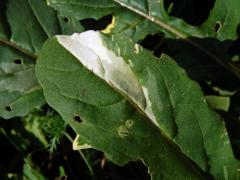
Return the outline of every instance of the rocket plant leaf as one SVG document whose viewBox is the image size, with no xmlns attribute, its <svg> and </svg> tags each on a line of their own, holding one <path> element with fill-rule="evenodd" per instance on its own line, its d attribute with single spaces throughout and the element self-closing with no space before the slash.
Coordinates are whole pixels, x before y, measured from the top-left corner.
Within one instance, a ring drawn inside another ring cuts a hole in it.
<svg viewBox="0 0 240 180">
<path fill-rule="evenodd" d="M 223 121 L 209 106 L 197 83 L 189 79 L 185 72 L 169 57 L 164 55 L 159 59 L 155 57 L 149 52 L 133 42 L 132 40 L 120 35 L 107 36 L 95 31 L 89 31 L 71 36 L 57 36 L 47 41 L 37 62 L 36 71 L 37 77 L 42 87 L 47 101 L 72 127 L 86 144 L 105 152 L 110 159 L 121 166 L 131 160 L 141 159 L 146 164 L 153 179 L 175 179 L 204 179 L 212 177 L 219 179 L 238 179 L 240 165 L 233 155 L 229 138 Z"/>
</svg>

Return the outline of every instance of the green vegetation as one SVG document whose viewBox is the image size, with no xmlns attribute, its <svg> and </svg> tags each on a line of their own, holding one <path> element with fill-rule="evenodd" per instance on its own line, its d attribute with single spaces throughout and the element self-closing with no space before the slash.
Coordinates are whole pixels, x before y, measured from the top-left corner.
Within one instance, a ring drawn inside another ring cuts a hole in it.
<svg viewBox="0 0 240 180">
<path fill-rule="evenodd" d="M 239 59 L 240 51 L 239 30 L 240 18 L 238 14 L 240 7 L 240 0 L 205 0 L 200 2 L 187 0 L 182 1 L 170 0 L 153 1 L 135 0 L 13 0 L 2 0 L 0 6 L 0 140 L 3 151 L 0 157 L 0 179 L 7 179 L 120 179 L 170 179 L 213 179 L 236 180 L 240 178 L 240 109 L 239 88 L 240 70 Z"/>
</svg>

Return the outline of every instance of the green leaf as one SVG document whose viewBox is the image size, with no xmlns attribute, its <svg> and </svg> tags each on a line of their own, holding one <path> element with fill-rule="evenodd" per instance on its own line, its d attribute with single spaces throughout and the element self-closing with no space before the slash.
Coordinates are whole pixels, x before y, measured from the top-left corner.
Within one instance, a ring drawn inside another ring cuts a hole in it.
<svg viewBox="0 0 240 180">
<path fill-rule="evenodd" d="M 52 152 L 57 149 L 56 148 L 59 143 L 60 143 L 60 139 L 61 139 L 66 130 L 66 125 L 67 125 L 63 119 L 54 111 L 50 109 L 46 110 L 41 109 L 40 111 L 34 111 L 33 113 L 29 113 L 26 117 L 24 117 L 25 126 L 26 130 L 33 134 L 39 139 L 45 147 L 45 148 L 48 147 L 49 151 Z M 47 110 L 47 115 L 46 113 Z"/>
<path fill-rule="evenodd" d="M 62 32 L 62 34 L 66 34 L 70 35 L 76 32 L 83 32 L 84 30 L 84 29 L 76 18 L 72 17 L 63 17 L 59 15 L 58 14 L 58 18 L 61 26 Z"/>
<path fill-rule="evenodd" d="M 236 0 L 216 0 L 214 7 L 211 11 L 209 16 L 206 22 L 204 22 L 200 28 L 201 28 L 204 33 L 205 36 L 210 37 L 215 37 L 220 40 L 232 39 L 236 39 L 237 37 L 237 26 L 238 28 L 240 21 L 240 17 L 236 14 L 238 14 L 240 5 L 240 1 Z"/>
<path fill-rule="evenodd" d="M 228 60 L 231 58 L 226 58 L 219 55 L 210 49 L 205 48 L 204 44 L 201 44 L 190 37 L 205 38 L 216 38 L 221 41 L 229 39 L 237 39 L 237 28 L 240 22 L 240 18 L 237 14 L 240 7 L 240 1 L 236 0 L 216 0 L 215 4 L 207 20 L 199 27 L 193 26 L 178 18 L 169 15 L 164 8 L 164 1 L 128 0 L 104 0 L 106 1 L 94 0 L 87 1 L 81 0 L 77 0 L 69 2 L 68 0 L 48 0 L 48 4 L 60 12 L 64 16 L 69 16 L 80 19 L 87 18 L 99 18 L 106 15 L 111 14 L 116 18 L 116 26 L 111 33 L 121 33 L 130 37 L 136 42 L 143 38 L 148 34 L 161 31 L 165 33 L 165 37 L 170 38 L 182 39 L 201 52 L 201 53 L 206 55 L 231 72 L 233 72 L 240 79 L 240 69 Z M 189 53 L 185 50 L 183 50 L 185 54 Z"/>
<path fill-rule="evenodd" d="M 18 116 L 23 116 L 34 109 L 39 107 L 45 103 L 45 99 L 43 95 L 42 90 L 37 81 L 35 75 L 35 63 L 36 55 L 39 51 L 43 43 L 47 38 L 60 33 L 60 28 L 57 16 L 55 11 L 46 5 L 45 0 L 21 0 L 17 1 L 13 0 L 8 0 L 6 4 L 2 3 L 5 8 L 0 14 L 0 25 L 0 116 L 6 119 Z M 9 29 L 9 34 L 6 30 Z"/>
<path fill-rule="evenodd" d="M 187 77 L 186 73 L 171 59 L 165 55 L 158 59 L 126 37 L 120 35 L 112 36 L 103 36 L 99 32 L 87 31 L 87 32 L 70 36 L 58 36 L 47 41 L 37 62 L 36 71 L 37 77 L 44 91 L 48 103 L 70 124 L 86 143 L 97 149 L 104 151 L 110 159 L 121 166 L 131 160 L 141 159 L 149 167 L 149 171 L 154 179 L 206 179 L 212 176 L 218 179 L 238 179 L 240 165 L 233 155 L 229 139 L 222 119 L 210 109 L 198 85 Z"/>
<path fill-rule="evenodd" d="M 114 2 L 109 0 L 99 1 L 100 0 L 93 1 L 79 0 L 70 2 L 65 0 L 48 0 L 48 4 L 52 7 L 59 11 L 60 16 L 74 18 L 80 20 L 87 18 L 93 18 L 98 19 L 102 17 L 107 15 L 112 14 L 116 20 L 116 25 L 113 29 L 113 33 L 123 33 L 127 35 L 137 41 L 140 39 L 144 38 L 145 34 L 154 33 L 157 29 L 154 24 L 130 11 L 118 5 Z"/>
<path fill-rule="evenodd" d="M 25 120 L 25 129 L 29 132 L 31 133 L 43 144 L 45 148 L 49 145 L 48 144 L 45 134 L 44 135 L 41 125 L 42 127 L 42 124 L 40 120 L 41 117 L 32 115 L 33 114 L 30 114 L 26 116 L 24 120 Z"/>
<path fill-rule="evenodd" d="M 38 171 L 33 167 L 32 167 L 31 163 L 29 159 L 25 159 L 25 163 L 23 167 L 23 180 L 35 180 L 33 179 L 42 180 L 46 180 L 46 177 L 45 177 Z"/>
<path fill-rule="evenodd" d="M 37 81 L 35 75 L 35 62 L 30 58 L 23 54 L 16 51 L 9 47 L 0 45 L 0 116 L 4 118 L 9 118 L 17 116 L 24 116 L 35 108 L 39 107 L 45 103 L 45 99 L 43 95 L 42 90 Z"/>
<path fill-rule="evenodd" d="M 32 52 L 37 53 L 41 48 L 42 44 L 46 39 L 52 35 L 59 33 L 59 30 L 57 18 L 53 10 L 46 6 L 43 0 L 21 0 L 17 1 L 13 0 L 9 0 L 7 6 L 7 10 L 6 12 L 9 24 L 12 32 L 11 41 L 19 46 Z M 18 11 L 15 10 L 18 9 Z"/>
<path fill-rule="evenodd" d="M 212 96 L 206 96 L 206 98 L 211 107 L 218 110 L 228 111 L 230 104 L 230 98 L 228 97 L 220 96 L 216 96 L 210 95 Z"/>
<path fill-rule="evenodd" d="M 199 27 L 195 27 L 190 25 L 186 23 L 182 20 L 174 17 L 170 17 L 166 12 L 164 8 L 164 1 L 149 1 L 147 2 L 143 0 L 142 1 L 134 0 L 129 1 L 127 0 L 113 0 L 113 1 L 145 18 L 150 20 L 154 23 L 158 25 L 164 30 L 169 33 L 172 33 L 173 36 L 180 38 L 185 38 L 190 36 L 199 37 L 215 37 L 220 40 L 233 39 L 237 39 L 237 34 L 236 30 L 238 25 L 240 21 L 240 17 L 236 15 L 240 6 L 240 2 L 237 0 L 216 0 L 214 7 L 211 12 L 207 20 Z M 216 30 L 216 25 L 220 26 Z"/>
<path fill-rule="evenodd" d="M 41 26 L 47 36 L 50 37 L 56 34 L 60 34 L 61 33 L 61 29 L 60 29 L 58 20 L 56 14 L 56 12 L 51 8 L 46 5 L 46 0 L 28 0 L 29 5 L 31 8 L 33 15 L 31 16 L 35 17 L 38 22 Z"/>
<path fill-rule="evenodd" d="M 132 23 L 133 18 L 140 20 L 142 18 L 151 21 L 158 26 L 161 30 L 165 32 L 170 36 L 180 38 L 186 38 L 191 36 L 198 37 L 216 37 L 220 40 L 231 39 L 236 39 L 237 35 L 236 31 L 237 27 L 240 22 L 240 17 L 236 15 L 240 6 L 240 2 L 236 0 L 216 0 L 214 7 L 211 12 L 207 21 L 203 25 L 199 27 L 195 27 L 188 24 L 181 19 L 169 16 L 164 7 L 164 1 L 160 1 L 130 0 L 103 0 L 105 1 L 93 0 L 88 1 L 82 0 L 76 0 L 70 2 L 66 0 L 48 0 L 48 4 L 58 10 L 61 14 L 65 16 L 72 16 L 80 19 L 87 18 L 99 18 L 108 14 L 112 14 L 118 18 L 116 23 L 123 21 Z M 142 24 L 145 22 L 143 20 L 142 22 L 138 22 L 138 24 Z M 216 25 L 220 27 L 216 30 Z M 130 11 L 126 11 L 127 8 Z M 134 24 L 131 26 L 135 26 Z"/>
</svg>

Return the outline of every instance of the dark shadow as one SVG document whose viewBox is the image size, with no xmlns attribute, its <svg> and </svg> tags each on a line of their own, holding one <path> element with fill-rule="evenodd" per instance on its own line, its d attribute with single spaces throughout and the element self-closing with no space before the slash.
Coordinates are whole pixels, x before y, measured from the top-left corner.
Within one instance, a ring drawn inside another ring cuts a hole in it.
<svg viewBox="0 0 240 180">
<path fill-rule="evenodd" d="M 110 24 L 111 24 L 112 19 L 112 15 L 110 14 L 105 16 L 104 16 L 97 20 L 93 18 L 89 18 L 83 19 L 79 21 L 82 26 L 83 26 L 85 30 L 103 30 Z"/>
<path fill-rule="evenodd" d="M 216 0 L 203 0 L 199 1 L 193 0 L 165 0 L 164 3 L 165 9 L 168 10 L 172 5 L 170 15 L 173 16 L 183 19 L 183 20 L 192 25 L 197 26 L 201 25 L 204 21 L 206 21 L 210 13 L 210 12 L 214 5 L 215 1 Z"/>
<path fill-rule="evenodd" d="M 205 95 L 221 95 L 210 87 L 216 86 L 224 90 L 233 91 L 237 91 L 240 86 L 240 81 L 233 72 L 229 70 L 224 66 L 231 63 L 240 70 L 240 63 L 239 59 L 240 55 L 240 37 L 236 40 L 230 40 L 220 41 L 214 38 L 206 38 L 202 39 L 193 37 L 187 39 L 199 45 L 211 53 L 215 57 L 213 58 L 191 43 L 187 42 L 186 40 L 176 39 L 164 39 L 163 35 L 159 34 L 155 34 L 146 37 L 146 38 L 139 42 L 142 46 L 152 51 L 154 55 L 160 57 L 163 52 L 173 58 L 181 67 L 185 69 L 190 78 L 200 83 L 200 85 Z M 240 92 L 238 91 L 235 95 L 231 97 L 231 104 L 229 112 L 222 112 L 218 111 L 226 122 L 226 127 L 228 131 L 233 149 L 235 157 L 240 159 L 240 122 L 239 118 L 240 114 Z M 220 62 L 220 63 L 215 60 L 216 57 Z M 238 35 L 240 30 L 238 29 Z"/>
<path fill-rule="evenodd" d="M 4 30 L 6 33 L 8 37 L 9 38 L 11 34 L 11 32 L 10 27 L 7 21 L 6 13 L 5 12 L 7 8 L 6 9 L 7 4 L 7 0 L 0 0 L 0 21 L 3 25 Z"/>
<path fill-rule="evenodd" d="M 191 41 L 199 45 L 207 51 L 211 53 L 215 58 L 210 57 L 209 55 L 193 45 L 183 40 L 166 39 L 167 48 L 164 52 L 176 60 L 177 63 L 186 70 L 188 74 L 193 80 L 200 81 L 210 81 L 214 85 L 227 90 L 231 91 L 235 90 L 239 87 L 240 83 L 239 79 L 235 76 L 233 72 L 227 69 L 228 63 L 232 63 L 231 58 L 234 56 L 230 54 L 230 50 L 233 46 L 234 42 L 230 40 L 226 40 L 221 42 L 214 38 L 207 38 L 203 39 L 195 38 L 191 38 Z"/>
<path fill-rule="evenodd" d="M 227 70 L 225 66 L 220 64 L 214 59 L 204 52 L 195 46 L 185 40 L 169 39 L 164 39 L 158 34 L 154 34 L 156 35 L 148 36 L 143 40 L 139 42 L 142 46 L 152 51 L 156 56 L 160 57 L 161 54 L 164 53 L 168 55 L 174 59 L 180 66 L 186 70 L 191 79 L 199 82 L 204 81 L 210 81 L 212 84 L 224 89 L 233 91 L 239 88 L 240 82 L 239 80 L 231 71 Z M 239 56 L 240 42 L 228 40 L 221 42 L 214 38 L 208 38 L 202 39 L 193 37 L 189 39 L 193 42 L 198 44 L 202 47 L 208 51 L 218 59 L 223 64 L 233 63 L 231 60 L 233 56 Z M 237 67 L 238 62 L 234 62 Z"/>
<path fill-rule="evenodd" d="M 26 158 L 29 153 L 36 149 L 43 148 L 42 144 L 39 141 L 34 135 L 25 130 L 23 122 L 21 119 L 13 118 L 15 119 L 5 120 L 0 118 L 0 125 L 1 129 L 0 134 L 0 146 L 1 150 L 0 163 L 0 172 L 4 172 L 6 176 L 9 173 L 22 174 L 23 166 L 24 162 L 24 158 Z M 0 179 L 2 179 L 1 176 L 5 175 L 1 173 L 0 175 Z"/>
</svg>

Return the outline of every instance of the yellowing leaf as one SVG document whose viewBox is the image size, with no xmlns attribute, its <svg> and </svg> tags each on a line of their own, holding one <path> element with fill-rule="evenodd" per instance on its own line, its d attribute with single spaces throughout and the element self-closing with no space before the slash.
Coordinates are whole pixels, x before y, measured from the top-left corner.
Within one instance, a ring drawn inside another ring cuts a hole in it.
<svg viewBox="0 0 240 180">
<path fill-rule="evenodd" d="M 114 16 L 113 15 L 112 20 L 111 24 L 110 24 L 103 30 L 100 32 L 107 34 L 111 33 L 112 29 L 116 26 L 116 22 L 114 21 L 116 21 Z"/>
</svg>

